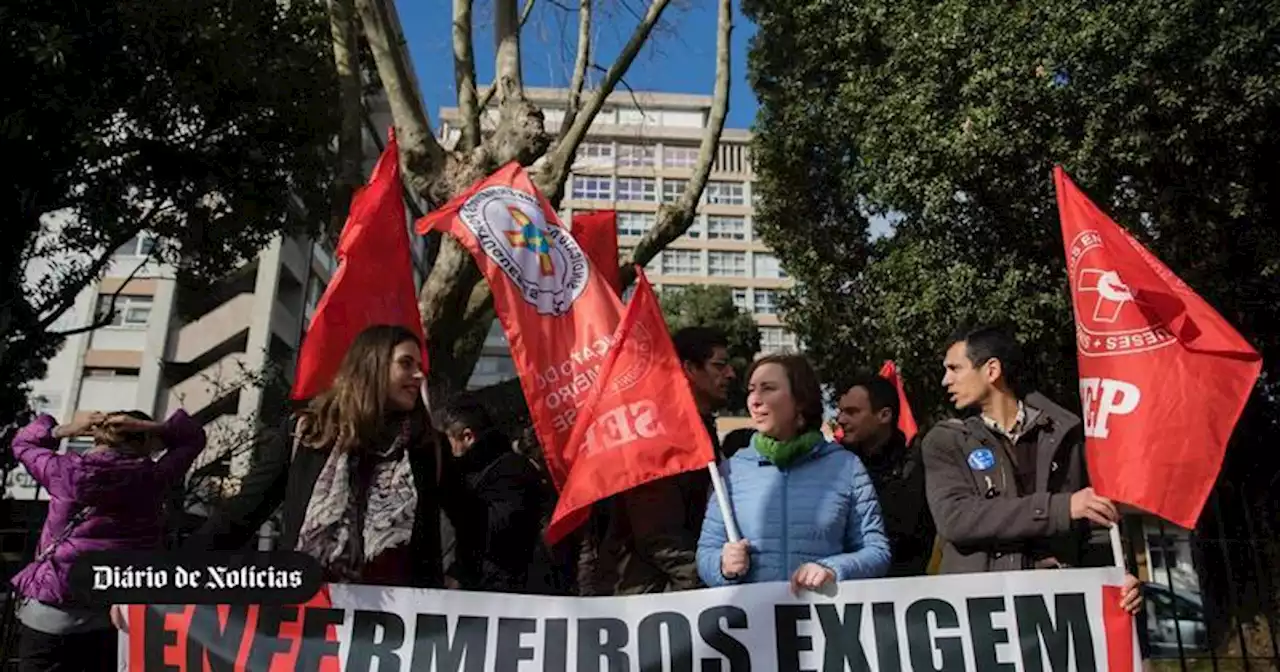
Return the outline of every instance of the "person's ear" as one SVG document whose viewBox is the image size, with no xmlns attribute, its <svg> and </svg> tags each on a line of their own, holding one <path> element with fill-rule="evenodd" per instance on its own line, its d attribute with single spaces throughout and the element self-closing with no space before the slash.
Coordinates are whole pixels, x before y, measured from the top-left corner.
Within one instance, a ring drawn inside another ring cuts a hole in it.
<svg viewBox="0 0 1280 672">
<path fill-rule="evenodd" d="M 475 433 L 471 428 L 467 428 L 460 431 L 459 437 L 465 445 L 471 445 L 475 443 L 476 439 Z"/>
<path fill-rule="evenodd" d="M 1003 374 L 1002 364 L 1000 360 L 995 358 L 990 358 L 984 365 L 985 378 L 990 383 L 994 384 Z"/>
</svg>

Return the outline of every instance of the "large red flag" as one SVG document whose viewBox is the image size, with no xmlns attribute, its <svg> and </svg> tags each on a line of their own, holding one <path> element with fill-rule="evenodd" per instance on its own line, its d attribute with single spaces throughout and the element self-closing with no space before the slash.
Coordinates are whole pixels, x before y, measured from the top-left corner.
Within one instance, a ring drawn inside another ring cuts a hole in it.
<svg viewBox="0 0 1280 672">
<path fill-rule="evenodd" d="M 1189 529 L 1194 527 L 1220 470 L 1227 442 L 1260 372 L 1262 362 L 1257 352 L 1211 307 L 1137 241 L 1097 208 L 1058 166 L 1054 174 L 1075 317 L 1088 468 L 1093 485 L 1100 494 L 1141 508 Z"/>
<path fill-rule="evenodd" d="M 493 291 L 495 311 L 503 326 L 530 412 L 550 472 L 558 488 L 569 473 L 562 456 L 579 408 L 596 382 L 622 312 L 621 301 L 558 219 L 556 213 L 519 164 L 513 161 L 418 222 L 419 233 L 434 229 L 448 233 L 470 252 Z"/>
<path fill-rule="evenodd" d="M 423 331 L 417 303 L 409 236 L 400 180 L 397 143 L 392 131 L 386 146 L 373 171 L 371 180 L 356 193 L 337 246 L 339 265 L 317 307 L 302 343 L 292 395 L 294 399 L 306 399 L 318 394 L 331 384 L 341 360 L 357 335 L 367 327 L 379 324 L 402 324 L 423 339 Z M 424 339 L 423 364 L 427 363 Z"/>
<path fill-rule="evenodd" d="M 898 423 L 898 428 L 905 436 L 908 444 L 918 432 L 918 426 L 915 420 L 894 360 L 886 360 L 879 373 L 880 377 L 892 382 L 896 389 L 900 404 Z"/>
<path fill-rule="evenodd" d="M 619 253 L 617 241 L 617 211 L 590 211 L 588 212 L 574 212 L 572 220 L 572 234 L 594 266 L 598 268 L 616 294 L 621 295 L 622 291 L 619 272 Z"/>
<path fill-rule="evenodd" d="M 715 460 L 713 448 L 669 334 L 656 296 L 642 271 L 638 269 L 637 287 L 614 336 L 614 343 L 600 371 L 601 382 L 591 392 L 574 427 L 564 457 L 569 471 L 546 535 L 549 544 L 560 540 L 583 520 L 588 507 L 595 502 L 653 480 L 704 467 Z"/>
</svg>

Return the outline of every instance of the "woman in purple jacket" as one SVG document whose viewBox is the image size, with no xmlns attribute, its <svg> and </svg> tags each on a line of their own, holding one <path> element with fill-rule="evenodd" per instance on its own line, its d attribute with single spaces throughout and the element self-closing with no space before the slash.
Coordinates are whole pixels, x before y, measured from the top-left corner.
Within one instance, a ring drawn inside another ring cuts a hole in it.
<svg viewBox="0 0 1280 672">
<path fill-rule="evenodd" d="M 181 409 L 163 423 L 153 421 L 144 413 L 137 411 L 92 415 L 88 420 L 58 427 L 51 416 L 43 414 L 17 434 L 11 446 L 17 458 L 51 497 L 35 559 L 12 580 L 23 601 L 17 614 L 22 625 L 18 648 L 21 671 L 116 669 L 116 636 L 109 608 L 74 604 L 68 579 L 74 561 L 84 552 L 106 550 L 145 550 L 162 548 L 162 505 L 166 491 L 182 478 L 207 441 L 202 427 Z M 81 435 L 93 435 L 94 447 L 82 454 L 56 452 L 61 439 Z M 153 456 L 160 449 L 168 449 L 158 460 Z"/>
</svg>

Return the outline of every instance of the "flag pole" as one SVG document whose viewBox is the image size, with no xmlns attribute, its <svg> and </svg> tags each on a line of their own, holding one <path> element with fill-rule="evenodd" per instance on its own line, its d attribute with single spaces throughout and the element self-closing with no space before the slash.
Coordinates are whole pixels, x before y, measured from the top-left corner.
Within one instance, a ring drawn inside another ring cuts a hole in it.
<svg viewBox="0 0 1280 672">
<path fill-rule="evenodd" d="M 434 430 L 434 420 L 431 414 L 430 396 L 428 390 L 428 384 L 425 376 L 420 387 L 420 395 L 423 402 L 426 416 L 428 431 Z M 442 447 L 439 440 L 433 436 L 432 444 L 434 448 L 434 455 L 436 470 L 436 482 L 438 486 L 442 482 L 443 472 L 443 458 Z"/>
<path fill-rule="evenodd" d="M 724 521 L 727 537 L 730 542 L 737 542 L 741 539 L 733 513 L 717 463 L 713 460 L 706 465 L 711 475 L 713 487 L 721 514 Z"/>
<path fill-rule="evenodd" d="M 1121 569 L 1126 569 L 1123 552 L 1120 534 L 1120 523 L 1116 522 L 1109 527 L 1109 538 L 1115 566 Z"/>
</svg>

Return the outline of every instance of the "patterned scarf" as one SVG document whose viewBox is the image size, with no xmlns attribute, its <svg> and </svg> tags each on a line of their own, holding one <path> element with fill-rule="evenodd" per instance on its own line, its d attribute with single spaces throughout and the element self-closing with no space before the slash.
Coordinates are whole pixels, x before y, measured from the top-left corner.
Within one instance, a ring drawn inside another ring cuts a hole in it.
<svg viewBox="0 0 1280 672">
<path fill-rule="evenodd" d="M 389 448 L 381 452 L 370 450 L 366 452 L 331 450 L 315 484 L 299 534 L 296 549 L 314 557 L 338 581 L 359 581 L 364 564 L 387 550 L 407 544 L 411 539 L 418 497 L 408 455 L 410 424 L 406 418 Z M 372 460 L 371 475 L 366 490 L 357 482 L 362 460 Z"/>
</svg>

